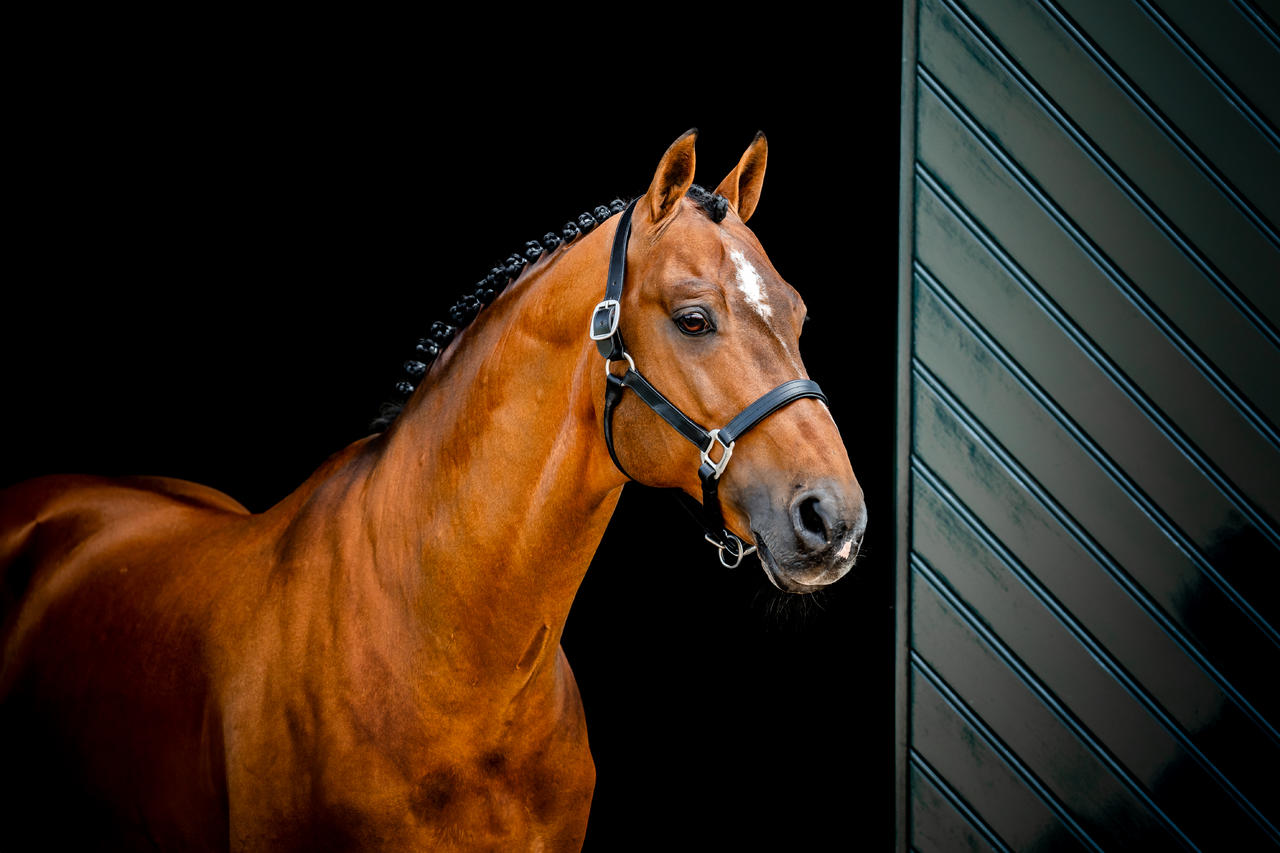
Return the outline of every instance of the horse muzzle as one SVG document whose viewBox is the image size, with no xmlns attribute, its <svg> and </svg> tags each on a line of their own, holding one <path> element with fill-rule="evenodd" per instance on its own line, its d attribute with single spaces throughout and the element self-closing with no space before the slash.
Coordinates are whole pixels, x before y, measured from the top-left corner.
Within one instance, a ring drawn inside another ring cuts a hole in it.
<svg viewBox="0 0 1280 853">
<path fill-rule="evenodd" d="M 800 594 L 811 593 L 830 585 L 848 573 L 859 555 L 867 520 L 867 514 L 862 492 L 856 485 L 849 487 L 830 480 L 799 486 L 783 500 L 748 500 L 746 506 L 751 522 L 751 530 L 766 577 L 780 590 Z"/>
</svg>

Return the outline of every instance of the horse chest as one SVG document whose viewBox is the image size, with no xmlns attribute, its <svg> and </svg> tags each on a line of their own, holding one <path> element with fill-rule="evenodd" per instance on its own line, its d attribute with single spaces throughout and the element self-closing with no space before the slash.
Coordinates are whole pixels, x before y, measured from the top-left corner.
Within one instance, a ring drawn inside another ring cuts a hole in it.
<svg viewBox="0 0 1280 853">
<path fill-rule="evenodd" d="M 430 836 L 437 847 L 453 842 L 461 849 L 486 848 L 501 849 L 579 849 L 594 785 L 594 771 L 584 750 L 576 754 L 556 749 L 550 754 L 510 756 L 494 749 L 463 759 L 446 761 L 421 776 L 409 789 L 409 809 L 417 825 Z"/>
<path fill-rule="evenodd" d="M 390 683 L 386 674 L 366 673 L 363 680 L 345 682 L 343 689 L 328 688 L 316 706 L 317 689 L 304 690 L 269 715 L 281 721 L 276 741 L 290 743 L 287 756 L 246 744 L 248 754 L 271 759 L 272 771 L 264 764 L 246 768 L 242 778 L 255 789 L 232 806 L 233 837 L 267 839 L 266 846 L 278 849 L 311 848 L 321 838 L 333 839 L 338 849 L 579 849 L 594 787 L 594 773 L 576 688 L 555 662 L 542 683 L 530 686 L 524 701 L 506 703 L 500 710 L 477 684 L 474 700 L 437 702 L 421 684 Z"/>
<path fill-rule="evenodd" d="M 515 764 L 497 752 L 479 756 L 458 756 L 439 761 L 415 780 L 375 762 L 365 764 L 364 772 L 350 774 L 340 785 L 327 785 L 306 797 L 304 807 L 290 815 L 271 814 L 232 826 L 232 837 L 242 839 L 245 849 L 460 850 L 579 850 L 590 803 L 593 777 L 570 771 L 573 761 L 560 766 L 543 762 Z"/>
<path fill-rule="evenodd" d="M 578 849 L 594 786 L 595 775 L 576 687 L 558 668 L 538 689 L 529 684 L 525 701 L 512 703 L 499 711 L 493 708 L 475 713 L 428 713 L 422 719 L 424 729 L 436 735 L 426 740 L 407 779 L 406 804 L 414 823 L 431 833 L 437 846 L 450 839 L 473 842 L 481 848 L 490 843 L 501 849 L 539 849 Z"/>
</svg>

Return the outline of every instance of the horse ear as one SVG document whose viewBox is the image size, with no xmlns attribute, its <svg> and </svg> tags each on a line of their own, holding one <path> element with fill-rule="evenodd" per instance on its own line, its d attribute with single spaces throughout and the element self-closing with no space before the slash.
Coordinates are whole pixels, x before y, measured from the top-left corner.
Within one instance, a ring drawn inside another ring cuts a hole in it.
<svg viewBox="0 0 1280 853">
<path fill-rule="evenodd" d="M 758 132 L 735 168 L 721 183 L 716 192 L 726 198 L 744 223 L 750 218 L 758 202 L 764 176 L 767 157 L 767 141 L 763 132 Z"/>
<path fill-rule="evenodd" d="M 678 202 L 685 194 L 693 182 L 695 167 L 695 156 L 694 149 L 698 131 L 694 128 L 684 133 L 669 147 L 659 164 L 646 196 L 652 223 L 658 224 L 674 211 Z"/>
</svg>

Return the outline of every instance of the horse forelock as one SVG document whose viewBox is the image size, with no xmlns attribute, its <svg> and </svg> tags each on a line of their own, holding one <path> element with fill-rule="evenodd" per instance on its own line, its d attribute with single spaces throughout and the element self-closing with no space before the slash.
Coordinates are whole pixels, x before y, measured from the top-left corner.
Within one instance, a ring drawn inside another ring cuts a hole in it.
<svg viewBox="0 0 1280 853">
<path fill-rule="evenodd" d="M 419 383 L 423 380 L 440 352 L 500 293 L 517 280 L 531 262 L 563 246 L 576 243 L 577 239 L 613 215 L 622 211 L 628 202 L 616 198 L 607 205 L 599 205 L 569 221 L 558 232 L 548 231 L 541 239 L 527 241 L 522 248 L 491 268 L 470 291 L 463 293 L 449 310 L 449 322 L 439 320 L 432 323 L 426 335 L 417 340 L 411 357 L 402 364 L 402 376 L 394 385 L 392 399 L 382 404 L 378 415 L 369 426 L 373 432 L 383 431 L 398 417 Z M 729 202 L 721 195 L 693 183 L 685 195 L 714 223 L 721 223 L 729 210 Z"/>
<path fill-rule="evenodd" d="M 713 223 L 719 223 L 723 221 L 728 212 L 730 205 L 727 199 L 722 195 L 716 192 L 709 191 L 697 184 L 692 184 L 686 194 L 697 206 L 703 210 Z"/>
</svg>

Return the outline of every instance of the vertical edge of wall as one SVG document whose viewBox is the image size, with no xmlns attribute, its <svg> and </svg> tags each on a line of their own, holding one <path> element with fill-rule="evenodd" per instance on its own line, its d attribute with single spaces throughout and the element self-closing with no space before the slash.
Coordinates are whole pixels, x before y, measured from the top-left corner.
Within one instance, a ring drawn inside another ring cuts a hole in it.
<svg viewBox="0 0 1280 853">
<path fill-rule="evenodd" d="M 908 782 L 910 733 L 908 664 L 910 643 L 909 605 L 908 598 L 911 508 L 910 491 L 910 459 L 912 439 L 911 379 L 914 230 L 914 180 L 916 111 L 915 106 L 916 77 L 915 73 L 917 42 L 916 36 L 917 0 L 903 2 L 902 48 L 901 61 L 898 297 L 895 480 L 895 626 L 894 829 L 894 850 L 905 853 L 910 843 Z"/>
</svg>

